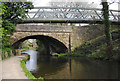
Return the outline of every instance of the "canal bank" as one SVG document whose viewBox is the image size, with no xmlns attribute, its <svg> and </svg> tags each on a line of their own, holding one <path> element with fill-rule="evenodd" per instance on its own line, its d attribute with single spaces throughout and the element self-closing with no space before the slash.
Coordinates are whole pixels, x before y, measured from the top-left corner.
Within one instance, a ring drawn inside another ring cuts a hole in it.
<svg viewBox="0 0 120 81">
<path fill-rule="evenodd" d="M 11 57 L 8 59 L 3 60 L 2 63 L 2 79 L 28 79 L 25 75 L 25 74 L 22 69 L 20 65 L 20 60 L 25 58 L 26 55 L 21 55 L 23 56 L 15 56 Z"/>
</svg>

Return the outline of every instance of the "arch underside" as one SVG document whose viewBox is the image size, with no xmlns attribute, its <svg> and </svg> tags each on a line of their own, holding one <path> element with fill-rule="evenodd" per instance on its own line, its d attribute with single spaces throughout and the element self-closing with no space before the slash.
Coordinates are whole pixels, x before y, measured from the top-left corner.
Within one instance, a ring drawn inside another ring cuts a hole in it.
<svg viewBox="0 0 120 81">
<path fill-rule="evenodd" d="M 59 53 L 63 53 L 68 52 L 68 50 L 67 46 L 60 41 L 54 38 L 49 36 L 39 35 L 34 35 L 30 36 L 27 36 L 23 38 L 20 39 L 14 43 L 13 42 L 13 46 L 12 44 L 13 48 L 18 49 L 19 49 L 19 48 L 22 43 L 23 42 L 28 39 L 37 39 L 43 42 L 43 43 L 46 47 L 47 48 L 49 53 L 50 53 L 50 49 L 54 49 L 54 52 Z"/>
</svg>

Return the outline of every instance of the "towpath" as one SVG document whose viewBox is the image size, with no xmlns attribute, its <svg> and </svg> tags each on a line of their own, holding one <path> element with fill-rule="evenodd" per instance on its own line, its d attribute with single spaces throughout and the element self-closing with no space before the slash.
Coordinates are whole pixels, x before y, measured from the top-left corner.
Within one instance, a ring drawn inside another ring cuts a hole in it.
<svg viewBox="0 0 120 81">
<path fill-rule="evenodd" d="M 28 79 L 25 75 L 25 74 L 22 69 L 20 64 L 20 60 L 24 58 L 25 56 L 26 55 L 23 55 L 19 56 L 15 56 L 11 57 L 8 59 L 3 60 L 2 63 L 2 79 Z"/>
</svg>

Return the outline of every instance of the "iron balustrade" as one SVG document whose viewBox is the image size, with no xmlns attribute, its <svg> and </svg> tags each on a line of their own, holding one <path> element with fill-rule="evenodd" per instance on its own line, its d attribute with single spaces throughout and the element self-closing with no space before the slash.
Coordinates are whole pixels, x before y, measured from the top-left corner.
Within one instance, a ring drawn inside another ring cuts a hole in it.
<svg viewBox="0 0 120 81">
<path fill-rule="evenodd" d="M 35 8 L 29 11 L 27 15 L 26 13 L 27 18 L 25 19 L 23 19 L 25 23 L 35 22 L 38 23 L 47 23 L 45 22 L 50 23 L 50 22 L 54 23 L 65 23 L 63 22 L 68 23 L 92 23 L 90 22 L 99 23 L 104 23 L 102 22 L 103 20 L 103 14 L 102 9 L 92 8 L 87 8 L 71 7 L 35 7 Z M 113 23 L 119 24 L 120 20 L 120 10 L 109 10 L 109 20 Z"/>
</svg>

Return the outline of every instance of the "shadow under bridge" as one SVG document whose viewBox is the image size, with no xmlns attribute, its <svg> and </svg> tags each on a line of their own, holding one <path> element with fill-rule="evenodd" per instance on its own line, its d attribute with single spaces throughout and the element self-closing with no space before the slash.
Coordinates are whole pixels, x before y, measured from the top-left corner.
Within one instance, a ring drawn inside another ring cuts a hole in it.
<svg viewBox="0 0 120 81">
<path fill-rule="evenodd" d="M 21 39 L 14 43 L 12 46 L 14 49 L 20 49 L 21 46 L 24 41 L 30 39 L 35 39 L 40 41 L 40 43 L 37 43 L 38 47 L 36 50 L 39 50 L 37 51 L 41 50 L 41 45 L 43 44 L 45 48 L 45 50 L 43 51 L 46 51 L 41 54 L 48 54 L 59 53 L 63 53 L 68 52 L 68 49 L 63 43 L 56 39 L 52 37 L 41 35 L 34 35 L 32 36 L 28 36 Z"/>
</svg>

